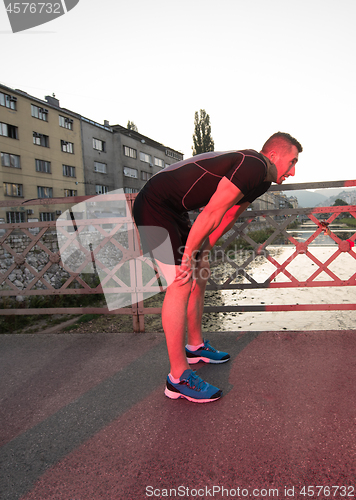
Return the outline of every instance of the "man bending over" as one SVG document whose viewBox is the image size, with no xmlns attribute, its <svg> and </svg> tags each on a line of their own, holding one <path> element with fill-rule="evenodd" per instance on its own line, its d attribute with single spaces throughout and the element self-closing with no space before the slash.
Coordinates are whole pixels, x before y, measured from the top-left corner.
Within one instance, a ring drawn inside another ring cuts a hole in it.
<svg viewBox="0 0 356 500">
<path fill-rule="evenodd" d="M 204 381 L 191 370 L 189 365 L 202 361 L 209 363 L 222 363 L 228 361 L 230 357 L 228 353 L 216 350 L 208 342 L 203 340 L 201 328 L 205 291 L 210 272 L 208 257 L 210 251 L 221 236 L 232 228 L 237 219 L 253 201 L 268 190 L 272 182 L 280 184 L 288 177 L 295 175 L 295 166 L 302 148 L 299 142 L 287 133 L 278 132 L 267 140 L 260 153 L 250 149 L 238 151 L 204 153 L 171 165 L 154 175 L 145 185 L 136 197 L 133 212 L 136 224 L 139 228 L 144 253 L 149 252 L 153 255 L 168 284 L 162 309 L 162 324 L 165 333 L 170 364 L 170 372 L 167 377 L 165 393 L 169 398 L 177 399 L 182 397 L 194 402 L 210 402 L 221 398 L 222 391 Z M 153 226 L 160 227 L 168 231 L 174 255 L 174 264 L 167 259 L 167 255 L 159 248 L 162 244 L 155 231 L 149 230 Z M 192 227 L 189 222 L 188 211 L 204 207 Z M 188 344 L 184 345 L 187 330 Z"/>
</svg>

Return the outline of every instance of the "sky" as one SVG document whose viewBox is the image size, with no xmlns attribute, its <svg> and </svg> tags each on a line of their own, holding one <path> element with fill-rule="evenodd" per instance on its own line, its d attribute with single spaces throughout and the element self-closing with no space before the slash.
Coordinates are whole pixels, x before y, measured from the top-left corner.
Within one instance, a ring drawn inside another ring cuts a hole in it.
<svg viewBox="0 0 356 500">
<path fill-rule="evenodd" d="M 80 0 L 77 6 L 63 16 L 33 29 L 13 34 L 3 2 L 0 7 L 1 73 L 0 82 L 12 88 L 20 89 L 41 99 L 54 93 L 62 106 L 100 123 L 107 119 L 111 124 L 127 125 L 128 120 L 134 121 L 141 133 L 190 157 L 192 152 L 195 112 L 203 108 L 209 114 L 216 151 L 252 148 L 259 151 L 266 139 L 276 131 L 288 132 L 297 138 L 303 147 L 293 182 L 311 182 L 356 179 L 354 147 L 356 127 L 356 66 L 354 53 L 356 45 L 356 2 L 351 0 L 125 0 Z"/>
</svg>

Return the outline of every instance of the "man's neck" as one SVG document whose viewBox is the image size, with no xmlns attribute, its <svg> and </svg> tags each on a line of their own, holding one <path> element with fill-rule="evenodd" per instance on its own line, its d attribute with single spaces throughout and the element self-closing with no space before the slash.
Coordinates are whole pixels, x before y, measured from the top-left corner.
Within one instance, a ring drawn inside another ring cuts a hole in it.
<svg viewBox="0 0 356 500">
<path fill-rule="evenodd" d="M 261 153 L 265 160 L 267 164 L 267 171 L 266 176 L 264 180 L 266 182 L 276 182 L 277 180 L 277 169 L 274 163 L 272 163 L 270 159 Z"/>
</svg>

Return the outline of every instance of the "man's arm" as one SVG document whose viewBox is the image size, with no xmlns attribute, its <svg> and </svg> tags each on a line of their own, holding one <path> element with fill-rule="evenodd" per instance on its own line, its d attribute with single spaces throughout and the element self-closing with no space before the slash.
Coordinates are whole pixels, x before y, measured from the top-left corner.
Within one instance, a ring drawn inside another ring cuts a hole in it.
<svg viewBox="0 0 356 500">
<path fill-rule="evenodd" d="M 244 194 L 230 181 L 224 176 L 219 183 L 216 191 L 206 206 L 197 218 L 189 234 L 185 248 L 182 264 L 188 268 L 191 268 L 191 263 L 195 252 L 199 250 L 207 238 L 218 228 L 227 212 L 232 208 L 236 210 L 235 205 L 243 198 Z M 225 228 L 232 223 L 239 209 L 236 212 L 232 211 L 226 218 Z M 247 206 L 244 202 L 243 211 Z"/>
<path fill-rule="evenodd" d="M 247 209 L 251 202 L 245 202 L 245 203 L 231 207 L 225 214 L 221 222 L 217 228 L 210 234 L 202 245 L 201 250 L 211 250 L 221 236 L 222 236 L 232 228 L 240 215 Z"/>
</svg>

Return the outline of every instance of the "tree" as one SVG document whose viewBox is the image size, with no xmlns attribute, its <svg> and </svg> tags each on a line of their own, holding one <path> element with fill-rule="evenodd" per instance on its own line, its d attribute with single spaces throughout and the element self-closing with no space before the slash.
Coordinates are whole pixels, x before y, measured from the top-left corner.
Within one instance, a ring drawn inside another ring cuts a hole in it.
<svg viewBox="0 0 356 500">
<path fill-rule="evenodd" d="M 210 118 L 204 109 L 200 109 L 200 117 L 198 112 L 195 112 L 194 129 L 193 140 L 194 146 L 192 147 L 193 151 L 193 156 L 200 154 L 205 152 L 214 151 L 214 142 L 211 136 L 211 131 Z"/>
<path fill-rule="evenodd" d="M 132 131 L 138 132 L 138 129 L 134 122 L 129 120 L 127 124 L 127 127 L 125 127 L 129 130 L 134 130 Z"/>
<path fill-rule="evenodd" d="M 335 201 L 333 206 L 348 206 L 348 202 L 347 204 L 343 199 L 339 198 L 338 197 Z M 351 217 L 351 215 L 347 212 L 343 212 L 338 215 L 337 219 L 339 219 Z"/>
<path fill-rule="evenodd" d="M 333 206 L 346 206 L 349 204 L 347 203 L 343 200 L 339 198 L 338 197 L 335 201 Z"/>
</svg>

